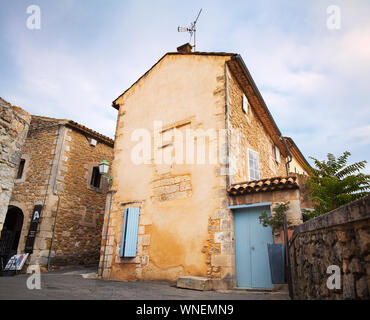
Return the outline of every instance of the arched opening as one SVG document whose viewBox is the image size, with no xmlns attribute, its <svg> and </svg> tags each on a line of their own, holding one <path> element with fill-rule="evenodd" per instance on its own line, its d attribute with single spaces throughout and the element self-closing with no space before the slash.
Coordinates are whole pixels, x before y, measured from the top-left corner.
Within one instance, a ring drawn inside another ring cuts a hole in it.
<svg viewBox="0 0 370 320">
<path fill-rule="evenodd" d="M 16 254 L 19 242 L 23 224 L 23 214 L 22 210 L 17 207 L 13 206 L 9 206 L 6 217 L 1 234 L 0 243 L 0 255 L 3 265 L 7 262 L 10 257 Z"/>
</svg>

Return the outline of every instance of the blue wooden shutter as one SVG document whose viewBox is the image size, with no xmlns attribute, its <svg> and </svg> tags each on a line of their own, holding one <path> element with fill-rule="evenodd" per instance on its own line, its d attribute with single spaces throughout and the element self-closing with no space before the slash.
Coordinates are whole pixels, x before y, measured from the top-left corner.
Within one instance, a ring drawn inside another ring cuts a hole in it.
<svg viewBox="0 0 370 320">
<path fill-rule="evenodd" d="M 122 233 L 120 253 L 120 257 L 136 257 L 137 242 L 140 211 L 140 208 L 136 207 L 132 207 L 134 208 L 129 208 L 125 209 L 123 218 Z"/>
</svg>

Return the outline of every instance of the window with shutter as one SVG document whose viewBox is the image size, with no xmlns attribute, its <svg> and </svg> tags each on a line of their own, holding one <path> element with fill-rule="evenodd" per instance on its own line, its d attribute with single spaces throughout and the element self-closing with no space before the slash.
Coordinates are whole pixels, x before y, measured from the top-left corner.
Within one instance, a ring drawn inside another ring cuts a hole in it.
<svg viewBox="0 0 370 320">
<path fill-rule="evenodd" d="M 260 178 L 259 160 L 259 156 L 258 153 L 250 149 L 248 149 L 248 155 L 249 179 L 250 181 L 259 180 Z"/>
<path fill-rule="evenodd" d="M 120 257 L 136 257 L 139 221 L 140 212 L 140 208 L 136 207 L 128 208 L 124 210 L 123 218 L 122 231 L 121 243 L 120 250 Z"/>
</svg>

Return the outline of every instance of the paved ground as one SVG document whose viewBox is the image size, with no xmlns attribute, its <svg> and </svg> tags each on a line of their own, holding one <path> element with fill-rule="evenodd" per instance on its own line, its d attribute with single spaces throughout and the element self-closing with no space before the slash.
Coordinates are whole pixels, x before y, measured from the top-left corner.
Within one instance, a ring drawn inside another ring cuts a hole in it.
<svg viewBox="0 0 370 320">
<path fill-rule="evenodd" d="M 192 290 L 180 289 L 166 283 L 154 282 L 123 282 L 84 278 L 81 274 L 88 274 L 92 272 L 96 272 L 95 268 L 82 268 L 84 267 L 59 271 L 55 271 L 41 274 L 41 290 L 35 289 L 29 290 L 26 285 L 29 275 L 25 274 L 9 277 L 0 277 L 0 300 L 9 299 L 9 300 L 20 299 L 35 300 L 40 299 L 63 300 L 67 299 L 80 300 L 108 299 L 121 300 L 216 300 L 222 299 L 229 300 L 285 300 L 289 299 L 287 294 L 275 292 L 250 292 L 235 290 L 224 292 L 201 292 Z"/>
</svg>

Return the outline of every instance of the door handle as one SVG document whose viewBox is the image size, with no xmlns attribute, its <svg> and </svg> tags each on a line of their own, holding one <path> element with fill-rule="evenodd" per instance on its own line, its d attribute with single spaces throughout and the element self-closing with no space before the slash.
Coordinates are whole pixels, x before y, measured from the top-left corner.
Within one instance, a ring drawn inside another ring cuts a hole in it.
<svg viewBox="0 0 370 320">
<path fill-rule="evenodd" d="M 255 250 L 255 247 L 253 246 L 250 247 L 251 250 Z"/>
</svg>

